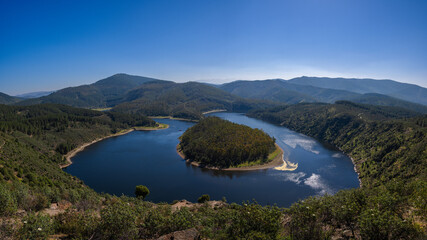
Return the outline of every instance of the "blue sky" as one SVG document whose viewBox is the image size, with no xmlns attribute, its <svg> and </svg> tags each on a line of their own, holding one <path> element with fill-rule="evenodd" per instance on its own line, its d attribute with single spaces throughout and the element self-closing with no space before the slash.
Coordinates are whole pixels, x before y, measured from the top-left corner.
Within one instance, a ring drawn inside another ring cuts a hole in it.
<svg viewBox="0 0 427 240">
<path fill-rule="evenodd" d="M 184 0 L 120 1 L 59 1 L 38 1 L 0 0 L 0 92 L 11 94 L 54 89 L 91 83 L 117 73 L 126 73 L 182 82 L 192 80 L 221 83 L 239 79 L 291 78 L 304 75 L 311 76 L 348 77 L 388 79 L 412 83 L 427 87 L 427 0 L 400 1 L 390 0 L 240 0 L 202 0 L 188 1 Z"/>
</svg>

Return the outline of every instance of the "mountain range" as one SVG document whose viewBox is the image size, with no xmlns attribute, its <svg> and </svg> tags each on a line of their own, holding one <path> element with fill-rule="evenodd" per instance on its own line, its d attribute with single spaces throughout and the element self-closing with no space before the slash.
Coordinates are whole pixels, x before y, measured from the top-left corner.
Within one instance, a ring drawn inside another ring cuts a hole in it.
<svg viewBox="0 0 427 240">
<path fill-rule="evenodd" d="M 0 94 L 0 103 L 7 104 L 30 105 L 42 103 L 55 103 L 86 108 L 110 108 L 114 111 L 131 112 L 138 112 L 150 115 L 169 115 L 196 118 L 204 111 L 215 109 L 223 109 L 235 111 L 245 111 L 258 107 L 265 107 L 283 104 L 293 104 L 305 102 L 317 102 L 332 103 L 343 100 L 366 104 L 405 108 L 423 114 L 427 113 L 427 89 L 416 85 L 397 82 L 390 80 L 358 79 L 303 77 L 288 80 L 274 79 L 250 81 L 240 80 L 220 85 L 216 85 L 194 82 L 180 83 L 152 78 L 130 75 L 121 73 L 106 78 L 91 84 L 65 88 L 51 93 L 49 95 L 27 99 L 12 97 L 5 94 Z"/>
<path fill-rule="evenodd" d="M 15 97 L 27 99 L 33 98 L 37 98 L 49 95 L 55 91 L 39 91 L 37 92 L 33 92 L 27 93 L 16 95 L 15 96 Z"/>
<path fill-rule="evenodd" d="M 232 94 L 244 97 L 267 100 L 291 104 L 306 102 L 318 102 L 333 103 L 342 100 L 346 100 L 359 103 L 383 106 L 391 106 L 404 108 L 423 113 L 427 113 L 427 106 L 419 103 L 404 100 L 377 92 L 384 92 L 379 90 L 374 91 L 375 80 L 369 79 L 373 84 L 366 87 L 372 89 L 373 92 L 367 93 L 359 93 L 342 89 L 333 89 L 309 85 L 308 77 L 289 80 L 277 79 L 249 81 L 241 80 L 216 86 Z M 413 92 L 413 87 L 409 88 L 405 88 L 407 84 L 391 81 L 391 84 L 399 86 L 395 88 L 402 94 L 409 95 Z M 413 85 L 417 87 L 417 92 L 422 92 L 426 91 L 427 95 L 427 89 Z M 418 102 L 423 102 L 423 97 L 418 98 L 412 98 Z M 348 79 L 352 85 L 356 85 L 352 79 Z M 346 80 L 338 79 L 341 83 Z M 407 94 L 404 89 L 408 89 Z M 302 83 L 298 81 L 303 79 Z M 301 84 L 305 82 L 307 85 Z M 361 87 L 355 89 L 361 89 Z M 333 79 L 328 80 L 333 81 Z"/>
<path fill-rule="evenodd" d="M 288 82 L 301 85 L 320 87 L 339 90 L 344 90 L 362 94 L 369 93 L 375 93 L 387 95 L 393 97 L 420 104 L 427 105 L 427 89 L 413 84 L 403 83 L 391 80 L 360 79 L 348 78 L 342 78 L 310 77 L 302 76 L 304 77 L 295 78 L 288 81 Z"/>
</svg>

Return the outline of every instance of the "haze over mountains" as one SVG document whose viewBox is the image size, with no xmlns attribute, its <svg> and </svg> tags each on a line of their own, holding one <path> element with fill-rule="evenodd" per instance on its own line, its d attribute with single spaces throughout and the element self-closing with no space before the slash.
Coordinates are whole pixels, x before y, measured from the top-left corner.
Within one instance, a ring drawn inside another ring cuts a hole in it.
<svg viewBox="0 0 427 240">
<path fill-rule="evenodd" d="M 258 107 L 274 106 L 280 104 L 294 104 L 304 102 L 318 102 L 333 103 L 340 100 L 344 100 L 366 104 L 399 107 L 422 113 L 427 113 L 427 89 L 416 85 L 397 82 L 390 80 L 328 78 L 306 77 L 295 78 L 290 80 L 276 79 L 249 81 L 240 80 L 220 85 L 213 85 L 195 82 L 179 83 L 152 78 L 122 74 L 117 74 L 91 84 L 65 88 L 44 96 L 28 99 L 13 97 L 4 94 L 0 95 L 0 103 L 7 104 L 30 105 L 42 103 L 55 103 L 86 108 L 113 108 L 113 111 L 132 112 L 137 112 L 149 115 L 170 115 L 195 118 L 203 111 L 221 108 L 233 111 L 246 111 Z M 47 93 L 38 93 L 43 95 Z"/>
<path fill-rule="evenodd" d="M 345 90 L 363 94 L 368 93 L 376 93 L 383 94 L 409 101 L 422 104 L 427 106 L 427 89 L 413 84 L 403 83 L 391 80 L 360 79 L 334 78 L 329 78 L 309 77 L 303 76 L 303 77 L 291 79 L 287 82 L 303 85 L 321 87 L 340 90 Z"/>
<path fill-rule="evenodd" d="M 37 98 L 49 95 L 55 91 L 40 91 L 38 92 L 32 92 L 16 95 L 15 97 L 23 98 L 27 99 L 32 98 Z"/>
</svg>

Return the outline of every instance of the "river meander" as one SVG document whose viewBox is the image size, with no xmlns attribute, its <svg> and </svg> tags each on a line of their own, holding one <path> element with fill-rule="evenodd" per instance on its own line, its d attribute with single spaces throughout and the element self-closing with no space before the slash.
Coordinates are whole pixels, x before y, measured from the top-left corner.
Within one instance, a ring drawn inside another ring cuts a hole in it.
<svg viewBox="0 0 427 240">
<path fill-rule="evenodd" d="M 166 119 L 157 119 L 156 121 L 170 125 L 168 129 L 153 131 L 135 131 L 125 135 L 109 138 L 89 146 L 72 158 L 73 163 L 65 171 L 80 178 L 89 186 L 99 192 L 104 192 L 117 195 L 127 195 L 132 196 L 136 185 L 146 185 L 150 190 L 150 194 L 146 200 L 157 202 L 170 202 L 183 199 L 195 202 L 203 194 L 209 194 L 211 198 L 219 200 L 224 197 L 230 202 L 242 203 L 243 201 L 255 199 L 259 203 L 265 205 L 277 204 L 278 206 L 287 207 L 300 199 L 315 195 L 327 194 L 333 194 L 341 189 L 354 188 L 359 187 L 359 182 L 350 159 L 339 151 L 329 148 L 313 139 L 304 135 L 294 132 L 286 128 L 274 125 L 236 113 L 221 113 L 209 114 L 234 122 L 263 130 L 271 136 L 276 138 L 276 142 L 285 152 L 285 159 L 292 165 L 298 167 L 292 171 L 286 171 L 274 169 L 232 172 L 203 169 L 187 164 L 176 152 L 176 146 L 179 142 L 178 137 L 188 128 L 195 123 L 183 121 Z"/>
</svg>

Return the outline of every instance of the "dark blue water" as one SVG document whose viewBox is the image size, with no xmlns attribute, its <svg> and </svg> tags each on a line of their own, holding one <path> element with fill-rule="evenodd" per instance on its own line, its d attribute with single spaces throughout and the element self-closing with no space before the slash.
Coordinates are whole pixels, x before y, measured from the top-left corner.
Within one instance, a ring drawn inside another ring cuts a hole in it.
<svg viewBox="0 0 427 240">
<path fill-rule="evenodd" d="M 283 127 L 277 126 L 236 113 L 215 113 L 214 115 L 238 123 L 262 129 L 271 136 L 275 137 L 277 143 L 285 150 L 285 158 L 291 163 L 298 164 L 298 168 L 293 171 L 281 171 L 272 169 L 242 172 L 228 172 L 202 169 L 186 164 L 184 160 L 179 157 L 175 149 L 179 141 L 178 137 L 189 127 L 195 123 L 165 119 L 156 120 L 170 125 L 168 129 L 155 131 L 133 132 L 126 135 L 106 139 L 88 147 L 73 158 L 73 164 L 66 169 L 67 172 L 80 178 L 88 185 L 97 191 L 118 195 L 124 194 L 132 196 L 136 185 L 146 185 L 151 192 L 147 200 L 155 202 L 170 202 L 183 199 L 194 201 L 203 194 L 209 194 L 212 199 L 220 200 L 223 196 L 230 202 L 241 202 L 254 199 L 261 204 L 266 205 L 276 204 L 280 206 L 287 207 L 298 200 L 309 196 L 325 194 L 332 194 L 342 189 L 359 187 L 359 183 L 351 161 L 348 157 L 337 151 L 329 149 L 313 139 L 289 130 Z"/>
</svg>

